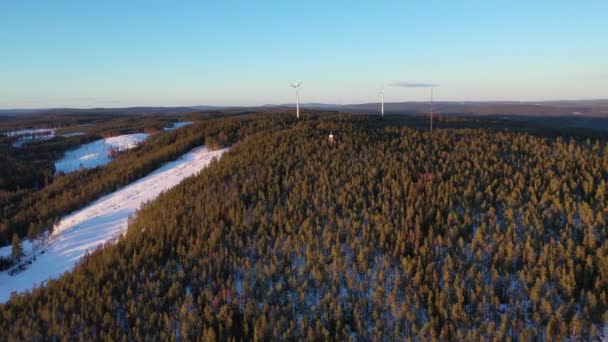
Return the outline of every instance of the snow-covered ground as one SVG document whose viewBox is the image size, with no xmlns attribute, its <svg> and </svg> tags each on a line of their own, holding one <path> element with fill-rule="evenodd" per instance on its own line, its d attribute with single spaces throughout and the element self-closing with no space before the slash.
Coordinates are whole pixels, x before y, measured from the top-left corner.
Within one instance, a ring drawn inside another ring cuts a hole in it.
<svg viewBox="0 0 608 342">
<path fill-rule="evenodd" d="M 109 151 L 113 148 L 121 150 L 127 150 L 132 148 L 145 141 L 150 135 L 143 133 L 123 135 L 99 140 L 83 145 L 76 149 L 68 151 L 64 154 L 63 158 L 55 162 L 55 166 L 56 172 L 63 172 L 67 173 L 86 168 L 92 168 L 109 163 L 112 159 L 109 155 Z"/>
<path fill-rule="evenodd" d="M 41 129 L 24 129 L 13 131 L 5 132 L 1 132 L 0 135 L 3 135 L 13 137 L 19 137 L 12 145 L 19 148 L 28 143 L 32 141 L 39 140 L 48 140 L 56 137 L 56 128 L 43 128 Z M 76 136 L 83 135 L 86 133 L 80 132 L 76 132 L 72 133 L 67 133 L 59 135 L 66 138 Z"/>
<path fill-rule="evenodd" d="M 73 268 L 75 264 L 87 251 L 91 251 L 109 241 L 113 241 L 126 231 L 129 216 L 134 214 L 143 202 L 156 198 L 160 193 L 173 187 L 187 177 L 195 174 L 207 166 L 215 158 L 219 158 L 226 149 L 211 151 L 204 147 L 199 147 L 182 156 L 178 160 L 167 163 L 147 176 L 115 192 L 105 196 L 86 207 L 62 218 L 55 227 L 51 235 L 33 243 L 24 243 L 25 260 L 31 260 L 32 264 L 22 271 L 11 276 L 8 270 L 0 272 L 0 303 L 7 301 L 12 292 L 22 292 L 44 283 L 48 279 L 57 277 Z M 11 246 L 0 247 L 0 255 L 10 255 Z"/>
<path fill-rule="evenodd" d="M 10 136 L 14 136 L 35 135 L 54 135 L 56 129 L 54 128 L 43 128 L 39 129 L 22 129 L 13 131 L 9 131 L 0 133 L 1 135 Z"/>
<path fill-rule="evenodd" d="M 171 127 L 162 128 L 164 129 L 162 130 L 169 131 L 174 130 L 180 128 L 193 124 L 193 122 L 185 121 L 183 122 L 177 122 L 173 123 Z"/>
<path fill-rule="evenodd" d="M 13 246 L 9 245 L 8 246 L 0 247 L 0 257 L 9 258 L 12 256 L 12 247 Z M 22 243 L 23 253 L 27 254 L 31 253 L 33 248 L 34 248 L 33 243 L 28 240 L 23 240 Z"/>
<path fill-rule="evenodd" d="M 19 137 L 12 145 L 19 148 L 31 141 L 38 140 L 46 140 L 54 138 L 56 129 L 54 128 L 43 128 L 39 129 L 24 129 L 12 131 L 5 132 L 1 132 L 0 135 L 12 137 Z"/>
<path fill-rule="evenodd" d="M 70 137 L 83 135 L 86 133 L 82 132 L 75 132 L 71 133 L 67 133 L 60 135 L 63 137 Z"/>
</svg>

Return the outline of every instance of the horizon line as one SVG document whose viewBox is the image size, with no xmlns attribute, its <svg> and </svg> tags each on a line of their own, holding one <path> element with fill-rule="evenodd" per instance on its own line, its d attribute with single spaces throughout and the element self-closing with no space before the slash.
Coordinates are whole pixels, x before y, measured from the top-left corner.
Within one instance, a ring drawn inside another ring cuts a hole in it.
<svg viewBox="0 0 608 342">
<path fill-rule="evenodd" d="M 78 106 L 70 107 L 0 107 L 0 111 L 24 111 L 47 110 L 70 110 L 74 109 L 79 110 L 110 109 L 123 109 L 146 108 L 185 108 L 208 107 L 220 109 L 239 108 L 277 107 L 295 106 L 295 103 L 287 103 L 273 104 L 273 103 L 253 105 L 209 105 L 205 104 L 191 105 L 134 105 L 110 107 L 97 107 L 99 106 L 83 107 Z M 608 101 L 608 98 L 567 99 L 539 100 L 447 100 L 439 101 L 435 100 L 434 103 L 511 103 L 530 104 L 560 102 L 575 102 L 598 101 Z M 381 103 L 379 102 L 365 102 L 341 104 L 328 102 L 308 102 L 300 103 L 300 106 L 313 105 L 336 106 L 351 106 Z M 385 102 L 385 104 L 422 103 L 427 103 L 431 101 L 394 101 L 390 102 Z"/>
</svg>

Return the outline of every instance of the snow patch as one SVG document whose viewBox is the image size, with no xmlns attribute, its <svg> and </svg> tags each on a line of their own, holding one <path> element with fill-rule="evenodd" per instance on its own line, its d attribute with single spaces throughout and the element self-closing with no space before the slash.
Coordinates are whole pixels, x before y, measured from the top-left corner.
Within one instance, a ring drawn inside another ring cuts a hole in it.
<svg viewBox="0 0 608 342">
<path fill-rule="evenodd" d="M 164 131 L 169 131 L 181 128 L 193 124 L 193 122 L 185 121 L 183 122 L 176 122 L 171 125 L 173 126 L 163 128 Z"/>
<path fill-rule="evenodd" d="M 85 133 L 81 132 L 67 133 L 59 135 L 56 135 L 56 128 L 45 128 L 41 129 L 23 129 L 14 131 L 4 132 L 0 133 L 2 135 L 12 137 L 19 137 L 12 145 L 13 146 L 19 148 L 32 141 L 39 140 L 48 140 L 59 136 L 67 138 L 75 136 L 84 135 Z"/>
<path fill-rule="evenodd" d="M 131 134 L 102 139 L 83 145 L 76 149 L 65 152 L 64 157 L 55 162 L 55 166 L 56 172 L 62 172 L 67 173 L 83 169 L 92 168 L 109 163 L 112 159 L 109 154 L 111 149 L 126 150 L 133 148 L 142 143 L 149 137 L 149 134 L 141 133 Z"/>
<path fill-rule="evenodd" d="M 56 129 L 54 128 L 43 128 L 41 129 L 24 129 L 12 131 L 4 132 L 0 133 L 2 135 L 12 137 L 18 137 L 18 139 L 11 146 L 19 148 L 31 141 L 38 140 L 46 140 L 54 138 Z"/>
<path fill-rule="evenodd" d="M 11 137 L 15 136 L 36 135 L 54 135 L 56 129 L 54 128 L 42 128 L 40 129 L 22 129 L 13 131 L 9 131 L 0 133 L 2 135 L 8 136 Z"/>
<path fill-rule="evenodd" d="M 70 137 L 83 135 L 86 133 L 82 132 L 75 132 L 71 133 L 67 133 L 60 135 L 63 137 Z"/>
<path fill-rule="evenodd" d="M 0 273 L 0 303 L 7 301 L 13 292 L 22 292 L 40 285 L 52 278 L 56 278 L 68 271 L 87 253 L 108 242 L 113 242 L 127 230 L 129 217 L 135 214 L 143 203 L 155 199 L 160 193 L 177 185 L 185 178 L 195 174 L 204 168 L 215 158 L 219 158 L 226 149 L 211 151 L 204 147 L 199 147 L 183 155 L 177 160 L 167 163 L 147 176 L 110 194 L 103 197 L 84 208 L 66 216 L 55 226 L 50 236 L 45 236 L 30 245 L 24 241 L 25 259 L 32 262 L 25 269 L 11 276 L 10 269 Z M 11 245 L 0 248 L 0 256 L 11 252 Z"/>
</svg>

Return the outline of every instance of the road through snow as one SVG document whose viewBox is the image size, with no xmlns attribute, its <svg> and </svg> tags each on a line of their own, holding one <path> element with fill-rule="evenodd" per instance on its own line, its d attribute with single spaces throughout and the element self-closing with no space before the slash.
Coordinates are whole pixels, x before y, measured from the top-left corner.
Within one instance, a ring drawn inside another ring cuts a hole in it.
<svg viewBox="0 0 608 342">
<path fill-rule="evenodd" d="M 160 193 L 173 187 L 187 177 L 195 174 L 204 168 L 215 158 L 219 158 L 226 149 L 214 151 L 210 151 L 204 147 L 199 147 L 182 156 L 177 160 L 167 163 L 147 176 L 110 194 L 103 197 L 84 208 L 66 216 L 55 227 L 51 235 L 34 242 L 31 246 L 27 244 L 25 260 L 31 260 L 32 264 L 22 271 L 11 276 L 8 270 L 0 273 L 0 303 L 7 301 L 13 292 L 21 292 L 39 285 L 51 278 L 56 278 L 65 272 L 71 270 L 84 254 L 109 241 L 113 241 L 126 231 L 129 216 L 135 213 L 142 203 L 156 198 Z M 10 255 L 10 246 L 0 248 L 0 255 Z"/>
</svg>

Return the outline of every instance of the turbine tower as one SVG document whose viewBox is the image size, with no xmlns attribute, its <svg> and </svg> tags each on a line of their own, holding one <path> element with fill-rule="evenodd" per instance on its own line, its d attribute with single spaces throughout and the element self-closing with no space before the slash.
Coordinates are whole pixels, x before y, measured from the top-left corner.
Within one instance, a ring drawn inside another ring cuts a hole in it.
<svg viewBox="0 0 608 342">
<path fill-rule="evenodd" d="M 297 117 L 299 120 L 299 108 L 300 90 L 302 82 L 301 80 L 297 85 L 291 84 L 292 87 L 295 88 L 296 92 L 296 109 Z"/>
<path fill-rule="evenodd" d="M 384 88 L 383 90 L 382 88 L 378 94 L 380 95 L 381 101 L 381 116 L 385 115 L 384 114 Z"/>
</svg>

